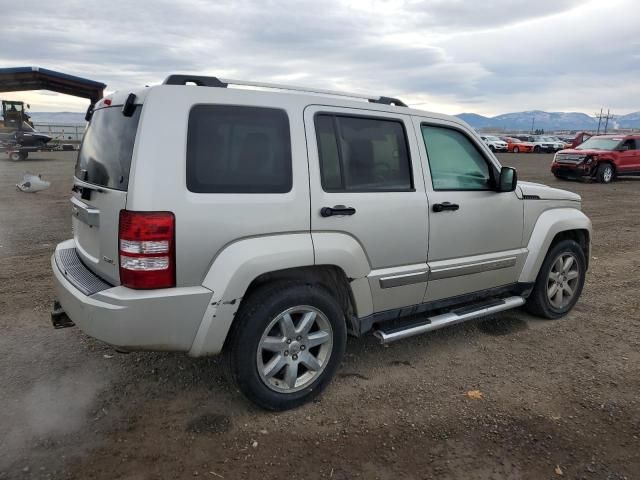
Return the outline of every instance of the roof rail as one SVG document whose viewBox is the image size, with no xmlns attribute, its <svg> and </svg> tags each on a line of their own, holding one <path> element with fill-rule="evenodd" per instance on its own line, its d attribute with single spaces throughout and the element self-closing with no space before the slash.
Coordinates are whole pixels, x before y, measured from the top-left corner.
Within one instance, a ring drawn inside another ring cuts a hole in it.
<svg viewBox="0 0 640 480">
<path fill-rule="evenodd" d="M 224 79 L 220 79 L 216 77 L 189 75 L 172 74 L 167 77 L 163 83 L 167 85 L 185 85 L 189 83 L 193 83 L 198 86 L 214 87 L 225 88 L 229 85 L 245 86 L 263 88 L 294 91 L 327 95 L 362 99 L 373 103 L 398 106 L 407 107 L 405 103 L 396 98 L 382 96 L 374 97 L 367 95 L 342 92 L 323 89 L 312 88 L 262 82 L 253 82 L 240 80 Z"/>
</svg>

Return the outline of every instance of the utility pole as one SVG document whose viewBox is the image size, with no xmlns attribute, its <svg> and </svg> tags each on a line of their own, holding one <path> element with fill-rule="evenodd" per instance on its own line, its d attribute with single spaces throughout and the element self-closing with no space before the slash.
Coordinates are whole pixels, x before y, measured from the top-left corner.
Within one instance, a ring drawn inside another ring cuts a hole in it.
<svg viewBox="0 0 640 480">
<path fill-rule="evenodd" d="M 598 118 L 598 122 L 597 135 L 599 135 L 600 131 L 601 122 L 602 118 L 602 109 L 603 111 L 602 107 L 598 116 L 597 112 L 596 115 Z"/>
<path fill-rule="evenodd" d="M 533 116 L 532 119 L 531 132 L 529 133 L 533 134 L 534 132 L 535 116 Z"/>
<path fill-rule="evenodd" d="M 609 119 L 612 119 L 613 121 L 613 115 L 610 115 L 610 112 L 608 108 L 606 119 L 605 122 L 604 130 L 604 134 L 608 133 L 607 132 L 608 123 Z"/>
</svg>

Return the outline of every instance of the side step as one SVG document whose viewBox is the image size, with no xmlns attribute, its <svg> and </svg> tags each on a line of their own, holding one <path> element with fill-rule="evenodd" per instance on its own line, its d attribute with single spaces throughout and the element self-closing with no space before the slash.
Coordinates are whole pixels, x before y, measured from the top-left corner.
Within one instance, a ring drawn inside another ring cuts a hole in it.
<svg viewBox="0 0 640 480">
<path fill-rule="evenodd" d="M 525 299 L 520 296 L 513 296 L 502 299 L 496 299 L 458 308 L 446 313 L 427 318 L 427 319 L 412 323 L 399 327 L 386 329 L 382 328 L 375 331 L 374 335 L 379 339 L 382 344 L 386 344 L 409 337 L 435 330 L 441 328 L 484 316 L 518 307 L 525 303 Z"/>
</svg>

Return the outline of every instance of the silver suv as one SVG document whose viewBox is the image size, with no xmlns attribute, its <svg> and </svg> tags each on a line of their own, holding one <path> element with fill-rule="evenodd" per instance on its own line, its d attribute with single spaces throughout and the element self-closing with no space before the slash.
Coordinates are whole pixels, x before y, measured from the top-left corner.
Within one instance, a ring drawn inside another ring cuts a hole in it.
<svg viewBox="0 0 640 480">
<path fill-rule="evenodd" d="M 295 407 L 317 395 L 330 382 L 344 355 L 347 334 L 361 336 L 371 332 L 384 343 L 520 306 L 547 319 L 563 316 L 574 306 L 582 290 L 589 256 L 591 223 L 582 212 L 579 195 L 537 184 L 517 181 L 514 169 L 501 166 L 479 135 L 457 118 L 407 108 L 399 99 L 370 97 L 276 85 L 220 80 L 216 78 L 172 75 L 161 85 L 130 92 L 116 92 L 96 104 L 77 159 L 72 200 L 73 238 L 58 245 L 51 260 L 59 303 L 54 319 L 56 326 L 76 324 L 88 334 L 123 350 L 178 350 L 195 357 L 225 353 L 230 372 L 244 395 L 269 410 Z"/>
</svg>

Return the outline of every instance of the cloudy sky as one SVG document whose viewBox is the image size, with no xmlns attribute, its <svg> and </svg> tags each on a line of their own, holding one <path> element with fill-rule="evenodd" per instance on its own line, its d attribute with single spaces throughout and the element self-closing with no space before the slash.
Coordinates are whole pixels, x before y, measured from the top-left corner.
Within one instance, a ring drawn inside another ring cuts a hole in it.
<svg viewBox="0 0 640 480">
<path fill-rule="evenodd" d="M 418 108 L 449 113 L 473 112 L 488 115 L 531 109 L 594 112 L 604 105 L 619 115 L 640 110 L 640 0 L 444 0 L 332 1 L 184 0 L 179 1 L 69 0 L 62 2 L 0 0 L 3 29 L 0 66 L 40 66 L 106 82 L 110 91 L 160 83 L 168 73 L 199 73 L 231 78 L 278 82 L 399 97 Z M 5 93 L 2 97 L 30 101 L 33 111 L 84 111 L 87 101 L 48 92 Z"/>
</svg>

